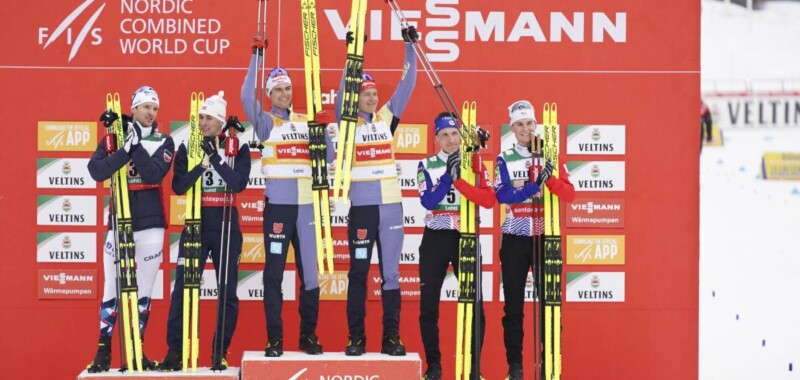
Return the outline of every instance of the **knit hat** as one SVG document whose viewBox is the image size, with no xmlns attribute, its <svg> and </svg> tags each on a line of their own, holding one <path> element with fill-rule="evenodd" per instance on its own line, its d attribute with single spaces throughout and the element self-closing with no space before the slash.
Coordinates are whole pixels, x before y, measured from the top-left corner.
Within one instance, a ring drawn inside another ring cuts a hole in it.
<svg viewBox="0 0 800 380">
<path fill-rule="evenodd" d="M 458 123 L 456 119 L 451 115 L 442 115 L 435 120 L 435 136 L 442 130 L 448 128 L 458 128 Z"/>
<path fill-rule="evenodd" d="M 226 110 L 227 102 L 224 98 L 224 91 L 219 91 L 219 93 L 210 97 L 206 99 L 201 108 L 198 114 L 202 114 L 210 116 L 224 123 L 226 122 Z"/>
<path fill-rule="evenodd" d="M 536 124 L 536 117 L 534 108 L 530 102 L 525 100 L 521 100 L 513 103 L 512 105 L 508 107 L 510 119 L 509 124 L 513 125 L 515 122 L 526 119 L 532 119 Z"/>
<path fill-rule="evenodd" d="M 266 86 L 267 94 L 269 94 L 274 87 L 278 85 L 285 84 L 291 85 L 292 83 L 287 71 L 284 69 L 279 67 L 274 69 L 270 72 L 266 81 Z"/>
<path fill-rule="evenodd" d="M 376 84 L 373 76 L 369 74 L 363 73 L 362 76 L 362 80 L 361 85 L 360 92 L 363 92 L 370 89 L 377 89 L 377 85 Z"/>
<path fill-rule="evenodd" d="M 158 95 L 152 87 L 148 86 L 143 86 L 135 91 L 132 97 L 131 108 L 135 108 L 140 105 L 147 102 L 151 102 L 159 105 Z"/>
</svg>

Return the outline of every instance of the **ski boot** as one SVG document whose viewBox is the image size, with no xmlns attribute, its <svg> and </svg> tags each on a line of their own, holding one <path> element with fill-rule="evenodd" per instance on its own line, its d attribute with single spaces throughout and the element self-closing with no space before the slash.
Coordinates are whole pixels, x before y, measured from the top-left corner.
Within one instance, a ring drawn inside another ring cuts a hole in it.
<svg viewBox="0 0 800 380">
<path fill-rule="evenodd" d="M 224 352 L 221 357 L 217 357 L 214 355 L 212 355 L 212 363 L 211 370 L 214 371 L 222 371 L 227 369 L 228 368 L 228 364 L 226 358 L 226 352 Z"/>
<path fill-rule="evenodd" d="M 344 353 L 348 356 L 360 356 L 365 354 L 366 350 L 365 348 L 366 344 L 366 339 L 365 335 L 361 334 L 351 334 L 349 338 L 349 342 Z"/>
<path fill-rule="evenodd" d="M 429 363 L 427 371 L 426 371 L 422 380 L 442 380 L 442 373 L 441 364 L 437 363 Z"/>
<path fill-rule="evenodd" d="M 381 354 L 387 354 L 391 356 L 406 356 L 406 351 L 404 346 L 400 339 L 399 335 L 395 334 L 388 334 L 383 336 Z"/>
<path fill-rule="evenodd" d="M 158 366 L 158 370 L 163 371 L 178 371 L 182 370 L 182 351 L 180 350 L 169 349 L 168 352 L 163 360 Z"/>
<path fill-rule="evenodd" d="M 282 345 L 282 338 L 272 340 L 268 341 L 268 343 L 265 348 L 265 357 L 278 357 L 282 356 L 283 352 Z"/>
<path fill-rule="evenodd" d="M 111 337 L 110 336 L 106 337 L 102 337 L 99 339 L 97 352 L 93 362 L 86 366 L 89 373 L 96 373 L 109 371 L 111 363 Z"/>
<path fill-rule="evenodd" d="M 310 355 L 319 355 L 323 353 L 323 348 L 319 341 L 317 336 L 314 333 L 306 335 L 307 334 L 301 334 L 299 340 L 299 349 L 305 352 Z"/>
<path fill-rule="evenodd" d="M 507 377 L 504 379 L 509 380 L 521 380 L 523 379 L 522 374 L 522 367 L 520 363 L 512 363 L 510 364 L 509 365 L 509 371 Z"/>
</svg>

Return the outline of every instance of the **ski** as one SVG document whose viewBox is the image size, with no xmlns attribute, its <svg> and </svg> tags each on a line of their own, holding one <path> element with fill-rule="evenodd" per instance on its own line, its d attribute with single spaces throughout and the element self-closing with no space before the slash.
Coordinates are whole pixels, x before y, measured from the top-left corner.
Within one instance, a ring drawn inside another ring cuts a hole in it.
<svg viewBox="0 0 800 380">
<path fill-rule="evenodd" d="M 471 373 L 480 373 L 480 346 L 478 341 L 480 336 L 480 323 L 471 323 L 480 320 L 480 294 L 479 287 L 481 283 L 480 260 L 478 237 L 479 223 L 476 204 L 462 195 L 460 202 L 460 222 L 458 292 L 457 321 L 456 374 L 456 379 L 468 379 Z M 462 109 L 464 122 L 461 126 L 462 143 L 461 150 L 461 178 L 472 186 L 476 185 L 476 178 L 473 168 L 473 158 L 479 159 L 476 155 L 478 148 L 473 130 L 476 124 L 476 116 L 477 106 L 474 102 L 464 102 Z M 474 347 L 475 356 L 471 355 Z"/>
<path fill-rule="evenodd" d="M 541 189 L 531 200 L 532 206 L 532 216 L 531 227 L 533 244 L 532 257 L 532 278 L 534 287 L 533 298 L 533 318 L 534 356 L 534 379 L 544 379 L 543 352 L 545 342 L 543 333 L 544 329 L 544 320 L 542 316 L 544 312 L 544 304 L 542 296 L 543 274 L 543 230 L 544 210 L 542 193 Z M 535 183 L 539 174 L 545 166 L 542 151 L 542 138 L 538 135 L 533 135 L 531 141 L 532 162 L 529 171 L 529 182 Z"/>
<path fill-rule="evenodd" d="M 302 16 L 304 61 L 307 109 L 309 133 L 309 151 L 311 160 L 312 174 L 313 207 L 315 219 L 315 235 L 319 273 L 324 273 L 326 259 L 329 274 L 334 273 L 333 256 L 333 244 L 331 235 L 328 172 L 326 157 L 327 149 L 325 135 L 327 126 L 314 121 L 316 113 L 322 111 L 320 76 L 319 47 L 317 29 L 316 7 L 315 0 L 303 0 L 301 4 Z"/>
<path fill-rule="evenodd" d="M 560 380 L 561 372 L 561 301 L 562 261 L 559 200 L 546 186 L 543 190 L 544 204 L 544 283 L 544 337 L 545 341 L 544 350 L 544 379 L 549 380 Z M 557 120 L 557 103 L 545 103 L 543 109 L 544 135 L 544 142 L 543 153 L 545 160 L 552 162 L 553 168 L 552 176 L 557 178 L 559 166 L 558 158 L 559 146 L 559 126 Z"/>
<path fill-rule="evenodd" d="M 362 81 L 364 40 L 365 32 L 365 21 L 367 10 L 367 0 L 352 0 L 352 5 L 349 29 L 352 33 L 353 41 L 348 46 L 344 89 L 342 91 L 342 102 L 341 119 L 339 123 L 339 139 L 338 143 L 334 176 L 334 201 L 338 200 L 340 196 L 343 201 L 347 201 L 350 185 L 350 180 L 355 142 L 355 130 L 358 125 L 358 100 Z"/>
<path fill-rule="evenodd" d="M 136 368 L 141 374 L 142 370 L 142 350 L 139 321 L 138 296 L 138 289 L 136 275 L 135 246 L 132 225 L 128 187 L 128 177 L 129 165 L 124 165 L 111 177 L 111 201 L 113 205 L 113 211 L 111 217 L 112 228 L 115 234 L 115 255 L 117 282 L 118 302 L 121 302 L 122 315 L 119 335 L 124 347 L 124 355 L 127 366 L 120 371 Z M 125 135 L 124 127 L 121 119 L 117 119 L 109 129 L 109 133 L 115 140 L 115 148 L 123 147 Z M 122 117 L 119 93 L 110 94 L 106 94 L 106 108 Z"/>
<path fill-rule="evenodd" d="M 200 260 L 201 254 L 201 202 L 202 192 L 201 177 L 196 182 L 186 193 L 185 234 L 183 245 L 184 251 L 184 266 L 183 319 L 182 349 L 183 371 L 187 373 L 189 366 L 196 372 L 199 354 L 199 338 L 198 334 L 199 326 L 199 293 L 201 278 Z M 190 101 L 189 138 L 187 153 L 188 163 L 187 170 L 191 171 L 195 167 L 201 164 L 204 153 L 201 147 L 203 137 L 199 126 L 198 113 L 204 101 L 204 93 L 192 92 Z"/>
</svg>

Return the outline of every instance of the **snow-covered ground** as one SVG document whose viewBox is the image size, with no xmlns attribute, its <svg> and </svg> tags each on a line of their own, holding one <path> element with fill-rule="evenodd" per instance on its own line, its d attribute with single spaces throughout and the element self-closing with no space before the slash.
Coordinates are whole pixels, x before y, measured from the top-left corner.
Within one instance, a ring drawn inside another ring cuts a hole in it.
<svg viewBox="0 0 800 380">
<path fill-rule="evenodd" d="M 699 378 L 727 380 L 744 379 L 800 379 L 800 237 L 800 181 L 767 181 L 759 179 L 761 158 L 765 151 L 800 152 L 800 128 L 724 129 L 724 147 L 704 147 L 700 162 L 700 257 Z M 800 2 L 769 2 L 764 10 L 751 13 L 740 7 L 717 1 L 703 0 L 702 77 L 705 82 L 716 80 L 758 81 L 767 78 L 781 78 L 785 82 L 800 78 Z"/>
</svg>

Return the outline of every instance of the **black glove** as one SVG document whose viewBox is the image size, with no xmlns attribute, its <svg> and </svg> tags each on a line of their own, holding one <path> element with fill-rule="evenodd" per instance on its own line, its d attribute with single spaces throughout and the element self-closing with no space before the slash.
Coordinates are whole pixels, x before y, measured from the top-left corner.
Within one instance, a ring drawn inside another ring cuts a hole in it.
<svg viewBox="0 0 800 380">
<path fill-rule="evenodd" d="M 99 120 L 103 122 L 104 126 L 107 128 L 111 127 L 115 121 L 119 119 L 119 115 L 118 115 L 110 109 L 108 109 L 102 114 L 101 115 Z"/>
<path fill-rule="evenodd" d="M 210 158 L 212 158 L 218 154 L 218 149 L 216 141 L 216 138 L 212 137 L 205 137 L 201 146 L 206 155 Z"/>
<path fill-rule="evenodd" d="M 402 36 L 404 41 L 408 43 L 414 43 L 418 42 L 419 37 L 419 33 L 418 33 L 413 25 L 412 25 L 407 28 L 403 28 L 401 31 Z"/>
<path fill-rule="evenodd" d="M 479 145 L 483 148 L 486 148 L 486 144 L 490 137 L 490 133 L 487 131 L 481 128 L 477 128 L 476 131 L 477 140 L 478 144 L 475 145 Z"/>
<path fill-rule="evenodd" d="M 222 131 L 223 133 L 227 132 L 229 128 L 233 128 L 237 130 L 239 132 L 244 132 L 244 129 L 245 130 L 243 126 L 240 122 L 237 116 L 230 116 L 227 120 L 226 124 L 223 129 Z"/>
<path fill-rule="evenodd" d="M 537 177 L 536 182 L 537 186 L 541 188 L 546 181 L 549 180 L 552 175 L 553 168 L 553 164 L 551 160 L 547 160 L 546 164 Z"/>
<path fill-rule="evenodd" d="M 447 161 L 446 172 L 450 174 L 452 178 L 453 182 L 457 181 L 460 176 L 461 164 L 461 158 L 460 153 L 457 151 L 452 153 L 448 156 Z"/>
</svg>

